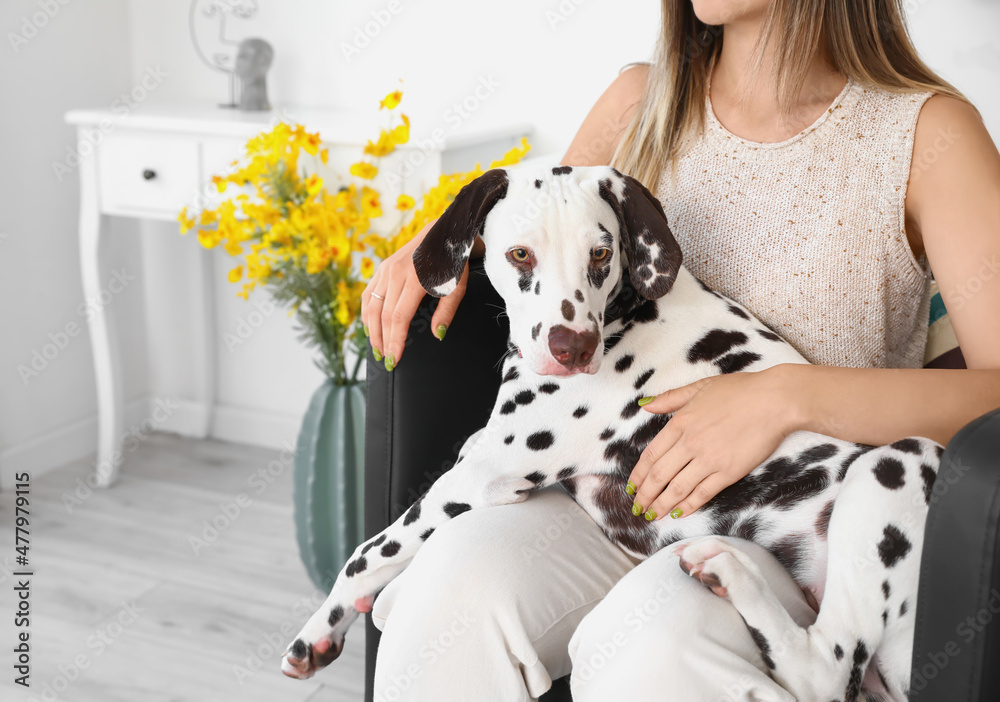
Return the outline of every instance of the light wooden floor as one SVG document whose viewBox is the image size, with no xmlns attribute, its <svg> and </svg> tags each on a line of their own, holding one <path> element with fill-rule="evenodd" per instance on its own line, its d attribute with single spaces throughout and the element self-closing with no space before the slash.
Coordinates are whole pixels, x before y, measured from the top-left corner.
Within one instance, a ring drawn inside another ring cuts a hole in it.
<svg viewBox="0 0 1000 702">
<path fill-rule="evenodd" d="M 121 480 L 110 490 L 97 491 L 69 512 L 63 499 L 92 468 L 88 462 L 75 463 L 31 481 L 31 565 L 35 570 L 32 599 L 32 690 L 26 691 L 12 683 L 11 652 L 14 644 L 12 583 L 8 577 L 0 586 L 0 700 L 41 700 L 48 684 L 61 702 L 253 702 L 341 702 L 362 700 L 364 633 L 359 617 L 337 662 L 308 682 L 290 680 L 279 673 L 280 653 L 323 596 L 312 587 L 297 555 L 292 518 L 290 466 L 259 495 L 247 479 L 277 457 L 275 452 L 231 444 L 153 435 L 127 459 Z M 213 543 L 196 556 L 189 540 L 243 491 L 253 501 Z M 0 563 L 13 564 L 14 495 L 0 492 Z M 262 666 L 239 683 L 234 666 L 248 666 L 249 651 L 263 645 Z M 125 611 L 131 602 L 138 613 L 133 623 Z M 74 661 L 86 663 L 86 668 L 75 675 Z M 267 639 L 281 642 L 268 654 Z"/>
</svg>

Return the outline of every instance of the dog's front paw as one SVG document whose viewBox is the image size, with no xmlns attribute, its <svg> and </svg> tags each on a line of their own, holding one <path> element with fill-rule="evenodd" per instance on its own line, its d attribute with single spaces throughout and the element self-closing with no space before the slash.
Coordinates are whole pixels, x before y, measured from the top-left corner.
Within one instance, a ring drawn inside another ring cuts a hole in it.
<svg viewBox="0 0 1000 702">
<path fill-rule="evenodd" d="M 287 676 L 302 680 L 310 678 L 319 670 L 325 667 L 338 657 L 343 649 L 344 639 L 341 635 L 339 642 L 331 637 L 324 637 L 313 643 L 307 643 L 301 638 L 297 638 L 289 647 L 283 655 L 281 667 L 283 673 Z"/>
<path fill-rule="evenodd" d="M 313 616 L 284 653 L 282 659 L 281 670 L 287 676 L 299 679 L 309 679 L 318 671 L 332 663 L 339 656 L 343 649 L 347 630 L 358 615 L 359 610 L 353 607 L 334 606 L 330 608 L 326 605 Z M 369 611 L 371 607 L 371 597 L 357 599 L 357 604 L 368 607 L 364 611 Z"/>
<path fill-rule="evenodd" d="M 759 578 L 755 577 L 754 565 L 743 553 L 719 537 L 709 536 L 691 540 L 676 547 L 675 551 L 680 558 L 679 564 L 682 570 L 690 576 L 698 580 L 719 597 L 730 598 L 733 594 L 733 588 L 738 588 L 740 592 L 752 589 Z"/>
</svg>

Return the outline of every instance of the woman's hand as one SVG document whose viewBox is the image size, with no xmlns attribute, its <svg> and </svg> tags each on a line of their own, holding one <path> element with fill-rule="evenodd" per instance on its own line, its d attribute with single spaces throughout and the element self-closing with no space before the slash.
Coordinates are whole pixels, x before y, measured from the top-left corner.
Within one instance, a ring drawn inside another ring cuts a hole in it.
<svg viewBox="0 0 1000 702">
<path fill-rule="evenodd" d="M 361 297 L 361 318 L 369 338 L 376 361 L 384 360 L 386 370 L 391 371 L 401 359 L 410 323 L 425 293 L 416 275 L 412 259 L 413 251 L 420 243 L 436 220 L 426 225 L 416 236 L 379 265 Z M 439 341 L 443 339 L 466 289 L 468 270 L 467 264 L 462 278 L 453 292 L 440 300 L 431 320 L 431 329 Z"/>
<path fill-rule="evenodd" d="M 742 479 L 771 455 L 787 435 L 801 426 L 796 403 L 803 394 L 794 392 L 781 366 L 758 372 L 738 373 L 707 378 L 645 400 L 644 410 L 659 414 L 675 414 L 643 452 L 632 472 L 626 490 L 635 496 L 633 515 L 643 514 L 647 520 L 690 515 L 727 487 Z"/>
</svg>

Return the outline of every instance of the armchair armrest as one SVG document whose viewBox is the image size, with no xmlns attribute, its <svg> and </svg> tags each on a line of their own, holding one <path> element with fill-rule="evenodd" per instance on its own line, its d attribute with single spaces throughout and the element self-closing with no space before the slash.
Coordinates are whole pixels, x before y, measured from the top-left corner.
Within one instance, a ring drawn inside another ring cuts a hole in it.
<svg viewBox="0 0 1000 702">
<path fill-rule="evenodd" d="M 1000 699 L 1000 583 L 1000 409 L 971 422 L 956 435 L 946 448 L 932 494 L 921 563 L 910 700 L 983 702 Z"/>
</svg>

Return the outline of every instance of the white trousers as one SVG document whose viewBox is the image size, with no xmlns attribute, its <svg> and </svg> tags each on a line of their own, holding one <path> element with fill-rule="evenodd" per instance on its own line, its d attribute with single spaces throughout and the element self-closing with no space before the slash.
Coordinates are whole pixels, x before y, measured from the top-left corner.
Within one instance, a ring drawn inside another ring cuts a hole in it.
<svg viewBox="0 0 1000 702">
<path fill-rule="evenodd" d="M 604 702 L 626 695 L 634 699 L 697 702 L 795 702 L 792 696 L 770 678 L 743 620 L 729 602 L 719 598 L 679 569 L 677 557 L 664 550 L 640 563 L 612 544 L 590 517 L 558 486 L 537 492 L 523 503 L 470 511 L 439 527 L 406 569 L 377 597 L 372 616 L 382 633 L 376 665 L 375 702 L 460 702 L 476 701 L 519 702 L 535 699 L 549 689 L 552 680 L 570 674 L 574 702 Z M 779 599 L 797 622 L 807 626 L 816 616 L 790 575 L 766 550 L 746 541 L 732 540 L 757 562 Z"/>
</svg>

